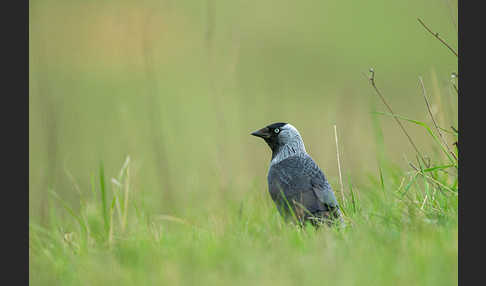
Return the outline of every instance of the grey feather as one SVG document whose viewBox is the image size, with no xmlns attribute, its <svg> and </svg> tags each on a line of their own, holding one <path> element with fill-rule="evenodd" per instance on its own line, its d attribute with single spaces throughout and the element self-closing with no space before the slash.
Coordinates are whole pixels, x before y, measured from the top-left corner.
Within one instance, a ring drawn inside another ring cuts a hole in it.
<svg viewBox="0 0 486 286">
<path fill-rule="evenodd" d="M 272 158 L 268 174 L 268 186 L 270 194 L 276 205 L 279 211 L 284 217 L 288 217 L 292 211 L 300 221 L 301 219 L 308 220 L 318 218 L 330 220 L 337 218 L 342 222 L 342 217 L 337 200 L 331 187 L 324 174 L 312 158 L 307 153 L 301 136 L 297 129 L 290 124 L 282 123 L 275 123 L 252 133 L 252 135 L 262 137 L 272 150 Z"/>
<path fill-rule="evenodd" d="M 326 211 L 330 211 L 339 206 L 330 185 L 325 177 L 323 173 L 311 157 L 307 153 L 302 153 L 285 159 L 276 164 L 271 165 L 268 175 L 268 179 L 269 191 L 273 200 L 278 204 L 286 203 L 284 199 L 280 197 L 282 192 L 290 203 L 293 200 L 302 201 L 302 205 L 311 213 Z M 279 210 L 285 206 L 279 205 Z"/>
</svg>

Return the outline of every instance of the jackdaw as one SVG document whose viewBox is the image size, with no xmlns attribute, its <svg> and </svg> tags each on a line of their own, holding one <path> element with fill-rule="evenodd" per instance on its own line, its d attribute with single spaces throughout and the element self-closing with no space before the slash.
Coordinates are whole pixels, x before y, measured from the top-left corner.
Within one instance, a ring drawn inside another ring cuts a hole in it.
<svg viewBox="0 0 486 286">
<path fill-rule="evenodd" d="M 296 219 L 301 223 L 308 221 L 315 225 L 325 222 L 329 225 L 335 222 L 342 222 L 342 217 L 337 200 L 329 183 L 321 170 L 311 157 L 307 153 L 301 135 L 295 127 L 287 123 L 274 123 L 252 133 L 251 135 L 263 138 L 272 151 L 272 157 L 268 173 L 268 186 L 269 192 L 281 215 L 285 218 L 292 218 Z"/>
</svg>

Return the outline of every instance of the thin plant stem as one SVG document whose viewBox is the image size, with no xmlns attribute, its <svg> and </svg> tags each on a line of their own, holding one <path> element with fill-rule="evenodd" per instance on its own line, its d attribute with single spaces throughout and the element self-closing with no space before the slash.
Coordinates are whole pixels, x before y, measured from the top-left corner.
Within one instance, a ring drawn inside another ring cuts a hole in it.
<svg viewBox="0 0 486 286">
<path fill-rule="evenodd" d="M 370 70 L 371 76 L 370 74 L 369 80 L 373 88 L 389 111 L 392 114 L 396 121 L 399 126 L 407 137 L 409 141 L 415 150 L 422 160 L 424 162 L 426 161 L 425 160 L 418 148 L 413 141 L 411 137 L 405 129 L 404 127 L 389 105 L 380 91 L 377 87 L 375 81 L 375 73 L 373 68 L 371 68 Z"/>
<path fill-rule="evenodd" d="M 457 158 L 456 156 L 450 149 L 441 131 L 436 122 L 431 110 L 430 105 L 427 98 L 426 92 L 423 81 L 421 76 L 419 76 L 419 81 L 422 88 L 423 93 L 422 94 L 425 100 L 426 104 L 429 114 L 438 133 L 441 139 L 443 144 L 444 144 L 448 151 L 454 158 L 457 162 Z"/>
<path fill-rule="evenodd" d="M 458 57 L 458 53 L 448 44 L 441 38 L 439 37 L 439 33 L 435 33 L 428 27 L 425 24 L 420 18 L 417 18 L 417 20 L 421 23 L 424 28 L 436 38 L 444 45 L 457 57 Z"/>
<path fill-rule="evenodd" d="M 345 203 L 344 188 L 342 180 L 342 175 L 341 168 L 339 151 L 338 140 L 337 129 L 336 125 L 334 125 L 334 129 L 336 145 L 337 160 L 338 164 L 339 178 L 341 189 L 342 200 L 343 204 Z"/>
</svg>

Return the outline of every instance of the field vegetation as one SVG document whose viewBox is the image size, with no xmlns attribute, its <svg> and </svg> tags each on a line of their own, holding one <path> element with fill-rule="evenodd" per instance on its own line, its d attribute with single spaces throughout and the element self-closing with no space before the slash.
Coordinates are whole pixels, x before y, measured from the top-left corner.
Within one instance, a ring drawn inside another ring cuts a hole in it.
<svg viewBox="0 0 486 286">
<path fill-rule="evenodd" d="M 219 1 L 78 1 L 30 0 L 29 151 L 29 275 L 31 285 L 424 285 L 458 285 L 458 153 L 457 106 L 458 93 L 457 55 L 457 1 Z M 271 153 L 266 145 L 248 133 L 272 122 L 289 122 L 300 130 L 308 151 L 328 177 L 345 215 L 346 227 L 298 227 L 281 219 L 268 193 L 266 178 Z"/>
</svg>

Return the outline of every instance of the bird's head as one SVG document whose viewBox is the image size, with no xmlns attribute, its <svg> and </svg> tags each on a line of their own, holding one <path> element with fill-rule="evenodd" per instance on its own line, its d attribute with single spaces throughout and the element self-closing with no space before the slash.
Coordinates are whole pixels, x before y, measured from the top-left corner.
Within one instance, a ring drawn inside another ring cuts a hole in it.
<svg viewBox="0 0 486 286">
<path fill-rule="evenodd" d="M 250 134 L 252 135 L 263 138 L 272 150 L 272 160 L 276 157 L 282 157 L 287 156 L 301 152 L 306 152 L 302 138 L 300 134 L 296 128 L 288 123 L 284 123 L 280 122 L 271 124 Z"/>
</svg>

